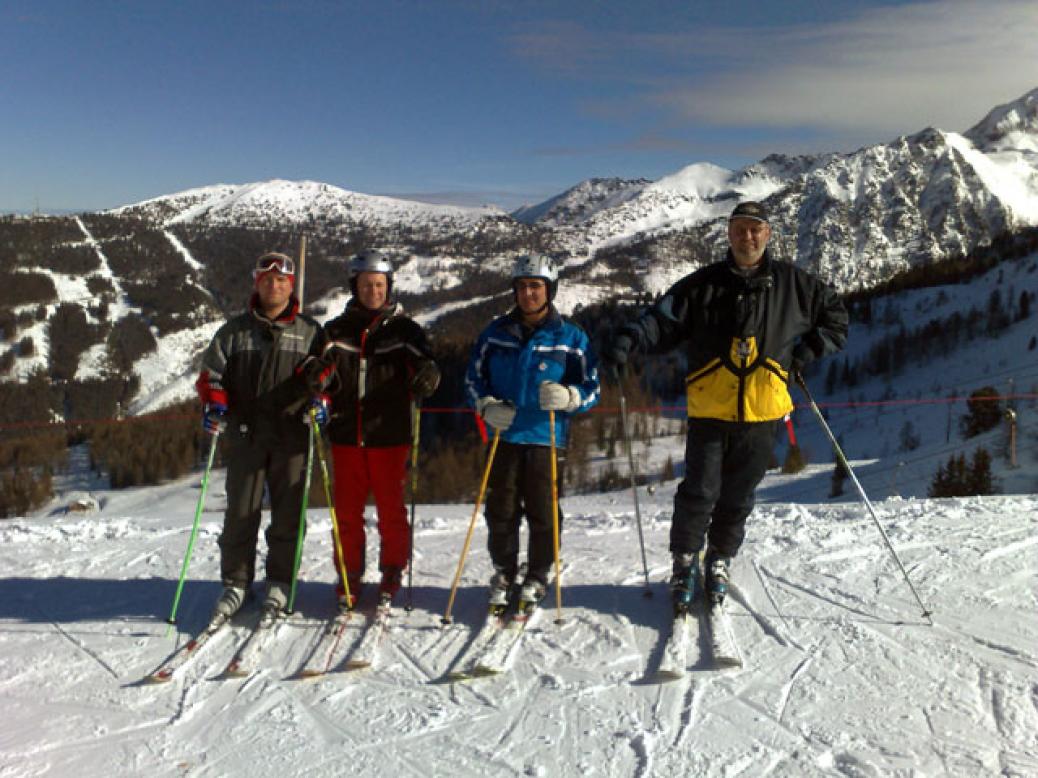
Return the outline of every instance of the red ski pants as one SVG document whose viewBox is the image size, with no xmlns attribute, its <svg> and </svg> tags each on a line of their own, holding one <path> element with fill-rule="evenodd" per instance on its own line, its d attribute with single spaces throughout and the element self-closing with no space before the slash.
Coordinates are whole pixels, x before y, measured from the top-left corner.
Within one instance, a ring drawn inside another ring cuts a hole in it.
<svg viewBox="0 0 1038 778">
<path fill-rule="evenodd" d="M 405 445 L 389 447 L 332 446 L 335 487 L 335 510 L 347 572 L 351 582 L 361 580 L 364 573 L 366 543 L 364 513 L 368 495 L 373 494 L 376 508 L 379 532 L 381 540 L 379 570 L 403 570 L 407 565 L 410 553 L 410 534 L 407 511 L 404 504 L 407 461 L 411 446 Z M 339 562 L 337 554 L 334 560 L 338 579 Z"/>
</svg>

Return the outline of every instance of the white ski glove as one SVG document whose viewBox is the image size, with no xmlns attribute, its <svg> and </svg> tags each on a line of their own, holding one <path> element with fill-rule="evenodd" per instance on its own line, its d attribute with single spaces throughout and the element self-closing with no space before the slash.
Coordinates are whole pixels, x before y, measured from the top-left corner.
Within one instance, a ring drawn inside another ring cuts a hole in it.
<svg viewBox="0 0 1038 778">
<path fill-rule="evenodd" d="M 516 409 L 511 403 L 489 396 L 478 399 L 476 407 L 477 411 L 486 423 L 499 430 L 505 430 L 513 423 L 516 413 Z"/>
<path fill-rule="evenodd" d="M 539 386 L 539 405 L 542 410 L 549 410 L 571 412 L 575 411 L 581 405 L 581 397 L 578 389 L 573 386 L 566 386 L 555 382 L 545 381 Z"/>
</svg>

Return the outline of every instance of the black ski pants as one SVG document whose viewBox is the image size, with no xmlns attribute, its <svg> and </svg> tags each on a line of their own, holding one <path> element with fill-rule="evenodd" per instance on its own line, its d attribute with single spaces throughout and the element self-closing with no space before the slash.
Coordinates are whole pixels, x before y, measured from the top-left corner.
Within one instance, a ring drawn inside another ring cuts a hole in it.
<svg viewBox="0 0 1038 778">
<path fill-rule="evenodd" d="M 268 552 L 266 562 L 266 577 L 269 582 L 291 583 L 304 487 L 306 452 L 287 451 L 281 446 L 257 443 L 246 434 L 228 430 L 226 489 L 227 501 L 223 530 L 219 540 L 221 555 L 221 577 L 224 584 L 249 588 L 255 577 L 255 563 L 264 487 L 270 491 L 271 521 L 266 533 Z"/>
<path fill-rule="evenodd" d="M 707 419 L 689 419 L 685 458 L 686 474 L 676 491 L 669 549 L 673 554 L 698 552 L 708 540 L 711 552 L 730 558 L 736 555 L 745 537 L 745 523 L 755 504 L 755 490 L 765 473 L 770 460 L 777 422 L 734 423 Z"/>
<path fill-rule="evenodd" d="M 545 446 L 499 442 L 488 483 L 485 514 L 488 531 L 488 549 L 493 565 L 509 574 L 514 579 L 517 571 L 521 520 L 525 512 L 529 530 L 527 557 L 527 576 L 547 584 L 549 572 L 554 562 L 551 472 L 551 447 Z M 557 476 L 560 499 L 565 465 L 564 449 L 557 449 Z M 561 544 L 562 514 L 560 506 L 558 516 Z"/>
</svg>

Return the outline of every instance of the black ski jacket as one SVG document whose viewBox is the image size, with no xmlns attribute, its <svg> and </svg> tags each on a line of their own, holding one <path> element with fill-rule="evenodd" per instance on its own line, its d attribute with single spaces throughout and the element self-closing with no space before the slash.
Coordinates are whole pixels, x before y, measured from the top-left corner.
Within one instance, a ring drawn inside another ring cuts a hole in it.
<svg viewBox="0 0 1038 778">
<path fill-rule="evenodd" d="M 370 311 L 351 299 L 342 315 L 326 324 L 322 359 L 334 365 L 334 375 L 326 392 L 331 396 L 331 418 L 326 431 L 333 444 L 381 447 L 408 444 L 411 438 L 411 378 L 425 365 L 434 364 L 425 332 L 416 322 L 405 315 L 397 304 L 391 304 L 378 311 Z"/>
<path fill-rule="evenodd" d="M 303 362 L 318 353 L 321 344 L 319 324 L 309 316 L 299 313 L 299 304 L 294 295 L 285 311 L 275 321 L 268 320 L 257 308 L 257 297 L 253 295 L 248 310 L 232 318 L 218 330 L 203 356 L 201 373 L 195 385 L 203 402 L 220 401 L 228 407 L 229 425 L 237 432 L 258 444 L 283 446 L 289 451 L 306 450 L 308 436 L 307 429 L 303 422 L 302 410 L 309 396 L 306 382 L 299 369 Z"/>
</svg>

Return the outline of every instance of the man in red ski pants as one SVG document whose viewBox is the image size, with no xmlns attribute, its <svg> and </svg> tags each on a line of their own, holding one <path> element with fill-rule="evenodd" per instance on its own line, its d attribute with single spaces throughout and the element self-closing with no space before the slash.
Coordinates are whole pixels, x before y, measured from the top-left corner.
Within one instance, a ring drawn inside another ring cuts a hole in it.
<svg viewBox="0 0 1038 778">
<path fill-rule="evenodd" d="M 359 598 L 365 567 L 366 536 L 363 516 L 369 494 L 374 495 L 380 538 L 380 600 L 391 599 L 399 589 L 410 554 L 410 529 L 404 501 L 407 461 L 411 445 L 411 404 L 435 392 L 441 374 L 431 356 L 425 332 L 391 300 L 393 269 L 386 255 L 371 249 L 352 258 L 350 268 L 351 298 L 342 314 L 325 325 L 325 345 L 310 384 L 325 387 L 325 395 L 317 401 L 319 419 L 322 404 L 331 403 L 326 429 L 332 445 L 335 487 L 335 508 L 349 586 L 349 598 L 340 580 L 338 591 L 340 608 L 351 609 Z M 341 567 L 336 553 L 337 576 Z"/>
</svg>

